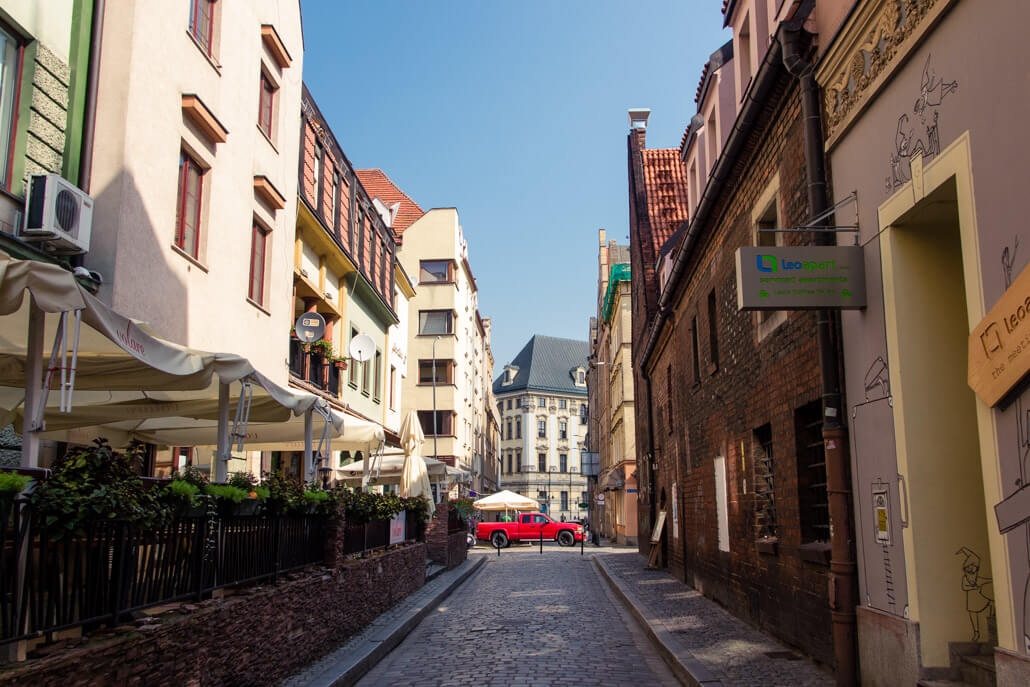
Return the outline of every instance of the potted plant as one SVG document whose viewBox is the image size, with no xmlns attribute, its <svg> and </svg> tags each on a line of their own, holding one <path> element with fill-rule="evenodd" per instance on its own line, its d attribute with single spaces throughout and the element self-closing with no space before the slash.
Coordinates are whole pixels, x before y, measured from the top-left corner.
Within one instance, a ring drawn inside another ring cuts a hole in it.
<svg viewBox="0 0 1030 687">
<path fill-rule="evenodd" d="M 330 498 L 329 492 L 318 490 L 306 490 L 303 494 L 303 507 L 302 512 L 309 514 L 313 514 L 325 509 L 329 502 Z"/>
<path fill-rule="evenodd" d="M 327 361 L 331 361 L 333 358 L 333 350 L 331 342 L 324 340 L 319 340 L 309 344 L 309 350 L 312 355 L 318 356 Z"/>
<path fill-rule="evenodd" d="M 165 495 L 172 509 L 175 518 L 185 518 L 202 517 L 206 511 L 206 507 L 200 496 L 200 487 L 181 479 L 175 479 L 165 488 Z"/>
<path fill-rule="evenodd" d="M 232 473 L 228 482 L 229 486 L 235 487 L 244 491 L 245 495 L 244 499 L 240 501 L 236 510 L 236 514 L 242 516 L 252 516 L 257 514 L 261 501 L 256 490 L 258 483 L 257 479 L 251 473 L 241 471 Z"/>
<path fill-rule="evenodd" d="M 31 480 L 29 476 L 13 472 L 0 472 L 0 522 L 6 522 L 10 516 L 15 500 L 20 493 L 27 487 Z"/>
<path fill-rule="evenodd" d="M 332 360 L 332 364 L 340 371 L 346 370 L 348 366 L 348 358 L 344 357 L 334 357 Z"/>
<path fill-rule="evenodd" d="M 214 484 L 208 484 L 205 488 L 205 493 L 214 498 L 216 505 L 219 517 L 224 518 L 231 517 L 236 513 L 238 506 L 246 497 L 247 492 L 240 488 L 228 485 Z"/>
<path fill-rule="evenodd" d="M 303 498 L 303 487 L 299 481 L 281 474 L 265 472 L 261 482 L 258 486 L 269 491 L 264 500 L 265 512 L 270 515 L 279 515 L 291 511 Z"/>
</svg>

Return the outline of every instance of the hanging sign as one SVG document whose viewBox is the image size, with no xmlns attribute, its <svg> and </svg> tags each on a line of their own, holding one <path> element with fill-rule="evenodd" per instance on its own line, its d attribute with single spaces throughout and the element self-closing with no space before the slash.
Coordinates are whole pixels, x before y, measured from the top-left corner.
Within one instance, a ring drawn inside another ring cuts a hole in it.
<svg viewBox="0 0 1030 687">
<path fill-rule="evenodd" d="M 968 349 L 968 385 L 988 406 L 995 407 L 1030 371 L 1030 269 L 1025 268 L 970 335 Z"/>
<path fill-rule="evenodd" d="M 803 247 L 743 247 L 736 250 L 736 266 L 738 310 L 860 309 L 866 307 L 863 249 L 859 246 L 807 246 Z"/>
</svg>

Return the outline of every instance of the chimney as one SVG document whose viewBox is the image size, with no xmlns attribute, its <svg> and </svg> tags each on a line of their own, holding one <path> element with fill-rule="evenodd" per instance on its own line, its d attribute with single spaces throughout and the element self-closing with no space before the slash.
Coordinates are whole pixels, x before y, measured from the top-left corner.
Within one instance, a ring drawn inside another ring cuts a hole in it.
<svg viewBox="0 0 1030 687">
<path fill-rule="evenodd" d="M 628 113 L 631 129 L 646 129 L 646 128 L 651 111 L 647 108 L 633 108 L 628 110 Z"/>
</svg>

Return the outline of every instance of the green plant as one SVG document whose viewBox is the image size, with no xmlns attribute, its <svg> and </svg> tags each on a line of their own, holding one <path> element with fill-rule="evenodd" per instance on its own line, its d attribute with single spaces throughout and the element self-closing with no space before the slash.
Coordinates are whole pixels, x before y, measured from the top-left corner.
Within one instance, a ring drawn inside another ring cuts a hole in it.
<svg viewBox="0 0 1030 687">
<path fill-rule="evenodd" d="M 259 488 L 267 489 L 269 493 L 266 499 L 266 506 L 271 513 L 280 513 L 289 511 L 303 505 L 302 502 L 304 490 L 302 483 L 298 480 L 277 473 L 265 472 Z"/>
<path fill-rule="evenodd" d="M 331 342 L 323 339 L 313 342 L 309 346 L 309 350 L 313 353 L 317 353 L 327 360 L 333 360 L 333 348 Z"/>
<path fill-rule="evenodd" d="M 247 492 L 241 488 L 229 485 L 209 484 L 203 489 L 207 495 L 220 499 L 231 501 L 236 504 L 241 503 L 243 499 L 247 497 Z"/>
<path fill-rule="evenodd" d="M 401 498 L 401 503 L 404 509 L 414 521 L 417 537 L 421 539 L 429 520 L 429 500 L 423 496 Z"/>
<path fill-rule="evenodd" d="M 255 486 L 252 491 L 256 494 L 258 499 L 266 500 L 270 497 L 271 491 L 269 488 L 261 486 Z"/>
<path fill-rule="evenodd" d="M 379 494 L 367 492 L 356 492 L 351 494 L 346 503 L 346 519 L 350 522 L 362 523 L 376 520 L 389 519 L 404 509 L 401 499 L 394 494 Z"/>
<path fill-rule="evenodd" d="M 29 476 L 11 472 L 0 472 L 0 493 L 17 494 L 24 490 L 31 480 Z"/>
<path fill-rule="evenodd" d="M 466 520 L 474 513 L 475 509 L 471 498 L 461 498 L 457 499 L 450 499 L 449 503 L 451 506 L 457 513 L 460 519 Z"/>
<path fill-rule="evenodd" d="M 166 488 L 167 493 L 171 498 L 189 502 L 191 505 L 196 503 L 197 495 L 201 489 L 197 486 L 183 480 L 173 480 Z"/>
<path fill-rule="evenodd" d="M 251 473 L 240 471 L 231 474 L 227 483 L 228 485 L 242 489 L 246 492 L 251 492 L 258 484 L 258 480 Z"/>
<path fill-rule="evenodd" d="M 208 474 L 193 466 L 186 466 L 182 471 L 174 470 L 170 476 L 173 481 L 181 481 L 189 483 L 202 490 L 209 482 Z"/>
<path fill-rule="evenodd" d="M 31 497 L 32 503 L 48 528 L 52 528 L 51 537 L 59 538 L 67 534 L 84 534 L 86 525 L 91 522 L 113 520 L 125 521 L 141 527 L 155 527 L 163 524 L 169 519 L 169 508 L 159 499 L 160 491 L 148 491 L 139 476 L 143 463 L 143 445 L 134 445 L 124 453 L 116 453 L 103 438 L 94 441 L 95 446 L 72 449 L 55 463 L 52 476 L 36 488 Z"/>
</svg>

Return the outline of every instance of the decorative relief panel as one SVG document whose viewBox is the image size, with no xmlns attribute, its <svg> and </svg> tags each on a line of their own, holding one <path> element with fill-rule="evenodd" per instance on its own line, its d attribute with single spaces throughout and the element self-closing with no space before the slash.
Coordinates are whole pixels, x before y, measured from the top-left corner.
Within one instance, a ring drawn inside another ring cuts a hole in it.
<svg viewBox="0 0 1030 687">
<path fill-rule="evenodd" d="M 854 14 L 848 25 L 831 48 L 818 77 L 824 91 L 824 105 L 827 122 L 827 139 L 832 141 L 841 131 L 851 115 L 872 95 L 877 80 L 888 68 L 897 65 L 903 56 L 902 49 L 906 51 L 912 46 L 905 44 L 908 39 L 925 31 L 936 16 L 954 0 L 870 0 Z"/>
</svg>

